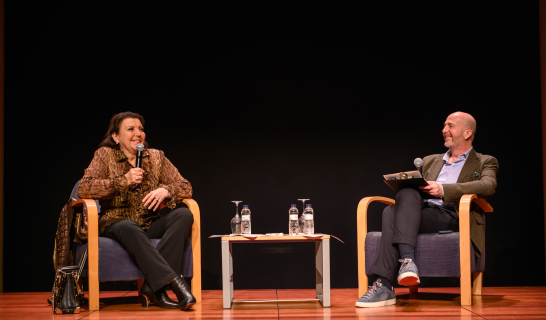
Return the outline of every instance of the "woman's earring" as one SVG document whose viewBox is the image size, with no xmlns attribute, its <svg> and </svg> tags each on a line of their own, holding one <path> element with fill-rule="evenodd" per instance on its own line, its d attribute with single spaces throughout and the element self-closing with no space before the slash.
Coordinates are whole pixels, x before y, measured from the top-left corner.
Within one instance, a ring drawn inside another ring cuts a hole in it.
<svg viewBox="0 0 546 320">
<path fill-rule="evenodd" d="M 116 144 L 119 144 L 118 140 L 117 142 L 116 140 Z"/>
</svg>

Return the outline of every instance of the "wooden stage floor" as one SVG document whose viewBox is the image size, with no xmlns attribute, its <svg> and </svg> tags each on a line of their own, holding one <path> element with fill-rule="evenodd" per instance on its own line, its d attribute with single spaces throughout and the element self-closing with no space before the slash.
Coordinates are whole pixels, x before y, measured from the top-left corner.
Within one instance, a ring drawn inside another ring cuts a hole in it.
<svg viewBox="0 0 546 320">
<path fill-rule="evenodd" d="M 0 319 L 34 320 L 47 319 L 83 319 L 87 320 L 100 319 L 129 319 L 133 320 L 146 319 L 387 319 L 402 318 L 425 319 L 546 319 L 546 287 L 488 287 L 483 289 L 483 296 L 474 296 L 474 305 L 461 307 L 459 303 L 459 288 L 421 288 L 419 293 L 410 295 L 407 288 L 396 289 L 397 305 L 377 308 L 357 308 L 353 305 L 357 299 L 357 289 L 332 289 L 332 308 L 324 308 L 317 302 L 277 302 L 255 303 L 236 303 L 231 310 L 222 310 L 222 290 L 203 290 L 203 302 L 194 306 L 191 311 L 165 310 L 154 306 L 147 309 L 142 308 L 134 291 L 101 292 L 101 310 L 90 313 L 85 309 L 78 315 L 54 315 L 46 301 L 49 293 L 0 293 Z M 235 290 L 235 299 L 246 300 L 273 299 L 305 299 L 314 298 L 312 289 L 292 290 Z"/>
</svg>

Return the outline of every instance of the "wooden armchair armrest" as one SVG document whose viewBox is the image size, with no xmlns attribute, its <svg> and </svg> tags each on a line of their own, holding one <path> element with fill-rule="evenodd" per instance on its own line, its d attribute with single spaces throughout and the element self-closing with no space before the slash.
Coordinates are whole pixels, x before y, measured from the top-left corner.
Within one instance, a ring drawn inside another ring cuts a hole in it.
<svg viewBox="0 0 546 320">
<path fill-rule="evenodd" d="M 485 199 L 481 198 L 480 198 L 475 194 L 464 194 L 460 201 L 460 212 L 464 209 L 470 210 L 470 206 L 472 202 L 474 202 L 485 212 L 493 212 L 493 208 L 492 207 Z"/>
<path fill-rule="evenodd" d="M 81 199 L 72 203 L 73 207 L 85 206 L 87 210 L 88 232 L 88 270 L 89 292 L 89 310 L 99 310 L 99 290 L 98 267 L 98 210 L 95 201 L 91 199 Z"/>
<path fill-rule="evenodd" d="M 357 237 L 358 245 L 357 243 L 358 253 L 358 265 L 359 297 L 366 293 L 368 285 L 368 278 L 366 274 L 365 265 L 365 240 L 367 233 L 367 213 L 368 207 L 371 202 L 376 201 L 391 205 L 395 205 L 395 200 L 388 198 L 375 196 L 377 197 L 366 197 L 361 200 L 358 206 L 357 211 Z"/>
</svg>

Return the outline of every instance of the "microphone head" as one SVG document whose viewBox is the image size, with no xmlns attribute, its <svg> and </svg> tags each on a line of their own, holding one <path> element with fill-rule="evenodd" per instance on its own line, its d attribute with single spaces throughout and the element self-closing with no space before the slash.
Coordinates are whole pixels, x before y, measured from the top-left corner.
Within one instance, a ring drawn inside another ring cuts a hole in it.
<svg viewBox="0 0 546 320">
<path fill-rule="evenodd" d="M 144 151 L 145 147 L 144 145 L 140 143 L 141 144 L 137 144 L 136 146 L 136 150 L 141 152 Z"/>
<path fill-rule="evenodd" d="M 424 161 L 420 158 L 416 158 L 414 161 L 414 165 L 419 168 L 420 167 L 422 166 L 423 162 Z"/>
</svg>

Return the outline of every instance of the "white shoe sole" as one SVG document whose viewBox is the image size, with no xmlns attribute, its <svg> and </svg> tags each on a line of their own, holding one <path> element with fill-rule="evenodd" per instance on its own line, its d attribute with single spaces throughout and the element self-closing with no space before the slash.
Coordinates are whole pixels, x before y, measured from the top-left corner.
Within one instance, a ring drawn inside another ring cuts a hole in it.
<svg viewBox="0 0 546 320">
<path fill-rule="evenodd" d="M 392 305 L 396 304 L 396 298 L 392 299 L 383 301 L 375 302 L 356 302 L 356 307 L 378 307 Z"/>
<path fill-rule="evenodd" d="M 406 272 L 398 277 L 397 279 L 399 284 L 405 286 L 410 286 L 419 284 L 420 282 L 419 278 L 416 273 L 410 272 Z"/>
</svg>

